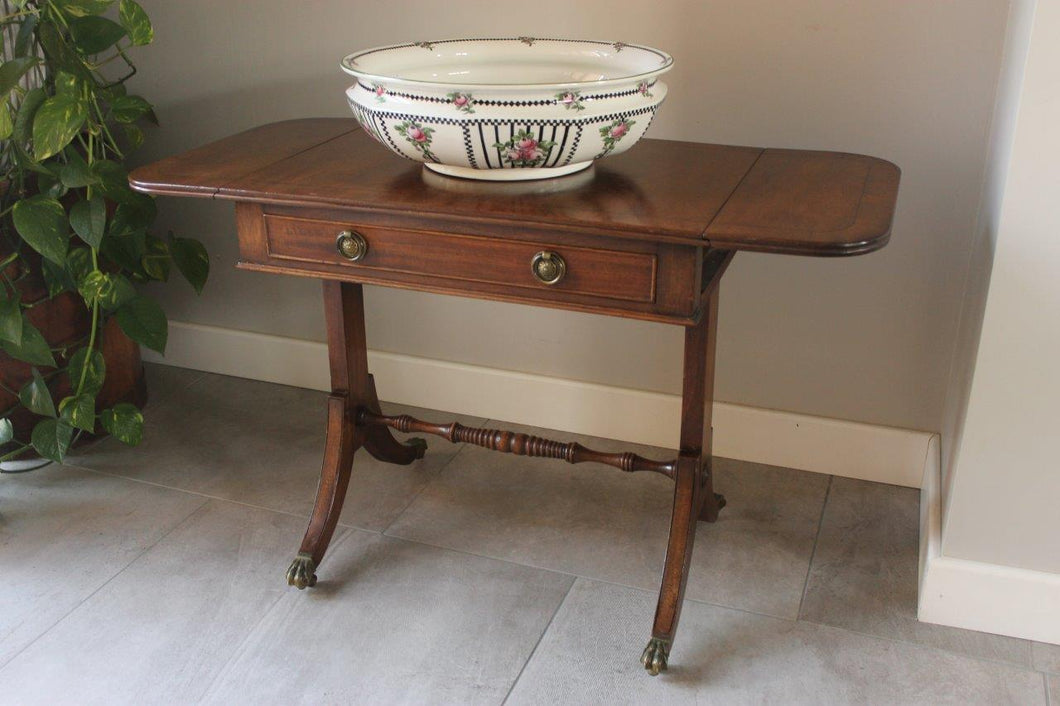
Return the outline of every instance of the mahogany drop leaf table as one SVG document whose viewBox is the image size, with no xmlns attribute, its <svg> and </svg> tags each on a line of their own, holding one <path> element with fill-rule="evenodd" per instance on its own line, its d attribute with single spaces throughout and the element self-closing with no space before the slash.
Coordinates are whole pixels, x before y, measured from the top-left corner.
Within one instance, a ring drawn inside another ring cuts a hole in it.
<svg viewBox="0 0 1060 706">
<path fill-rule="evenodd" d="M 242 269 L 323 279 L 331 384 L 324 455 L 315 508 L 299 552 L 286 575 L 291 586 L 311 587 L 339 518 L 355 452 L 362 448 L 377 459 L 407 465 L 422 457 L 427 444 L 420 438 L 400 444 L 390 430 L 420 432 L 513 454 L 607 464 L 627 472 L 650 471 L 672 478 L 675 488 L 669 537 L 651 638 L 640 659 L 651 675 L 665 669 L 679 616 L 698 521 L 714 522 L 726 500 L 714 492 L 711 471 L 711 424 L 719 282 L 736 250 L 825 257 L 869 253 L 887 244 L 896 201 L 900 170 L 886 160 L 841 153 L 741 147 L 646 139 L 629 152 L 600 161 L 588 172 L 545 182 L 482 184 L 424 173 L 419 165 L 403 161 L 373 142 L 352 119 L 304 119 L 266 125 L 135 170 L 129 181 L 145 193 L 234 200 Z M 383 416 L 367 363 L 362 288 L 364 283 L 664 322 L 685 328 L 683 391 L 678 457 L 660 462 L 628 453 L 614 454 L 508 431 L 429 423 L 406 416 Z"/>
</svg>

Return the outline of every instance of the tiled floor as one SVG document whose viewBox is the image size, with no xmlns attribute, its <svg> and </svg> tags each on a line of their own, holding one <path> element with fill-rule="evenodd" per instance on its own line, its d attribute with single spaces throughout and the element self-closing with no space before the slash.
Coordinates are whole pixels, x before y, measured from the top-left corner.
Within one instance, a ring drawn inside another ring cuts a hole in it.
<svg viewBox="0 0 1060 706">
<path fill-rule="evenodd" d="M 300 541 L 314 495 L 323 442 L 324 394 L 152 365 L 146 441 L 135 450 L 107 440 L 78 452 L 67 465 L 0 479 L 0 704 L 577 704 L 1043 704 L 1060 702 L 1060 647 L 915 622 L 918 492 L 902 488 L 718 459 L 717 488 L 730 499 L 717 524 L 700 525 L 681 626 L 668 673 L 653 680 L 637 662 L 650 630 L 667 531 L 671 485 L 661 477 L 501 455 L 432 438 L 427 458 L 409 468 L 380 464 L 359 453 L 343 520 L 314 589 L 300 592 L 284 585 L 283 574 Z M 453 414 L 417 411 L 420 416 L 447 422 Z M 629 446 L 593 439 L 603 449 Z M 640 452 L 664 458 L 666 451 L 648 448 Z"/>
</svg>

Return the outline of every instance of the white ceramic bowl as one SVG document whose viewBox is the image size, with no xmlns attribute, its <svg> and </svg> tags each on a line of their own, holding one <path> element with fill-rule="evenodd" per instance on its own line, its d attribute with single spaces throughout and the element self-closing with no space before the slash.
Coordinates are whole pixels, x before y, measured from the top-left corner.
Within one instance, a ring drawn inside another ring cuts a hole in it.
<svg viewBox="0 0 1060 706">
<path fill-rule="evenodd" d="M 371 49 L 346 56 L 341 68 L 358 79 L 347 91 L 348 102 L 367 133 L 398 155 L 421 162 L 438 173 L 475 179 L 504 180 L 540 179 L 585 170 L 596 159 L 626 151 L 643 136 L 668 90 L 659 77 L 671 68 L 674 60 L 665 51 L 617 42 L 519 37 L 421 42 Z"/>
</svg>

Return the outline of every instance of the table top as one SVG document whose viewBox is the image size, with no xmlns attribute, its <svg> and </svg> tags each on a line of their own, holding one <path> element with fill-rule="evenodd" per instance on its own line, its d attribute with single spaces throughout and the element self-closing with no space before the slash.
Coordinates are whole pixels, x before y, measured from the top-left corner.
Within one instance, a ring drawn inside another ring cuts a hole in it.
<svg viewBox="0 0 1060 706">
<path fill-rule="evenodd" d="M 883 247 L 888 240 L 897 197 L 900 170 L 889 161 L 846 153 L 727 146 L 645 138 L 626 153 L 599 160 L 589 172 L 536 182 L 504 183 L 468 181 L 426 173 L 420 164 L 400 159 L 366 135 L 353 119 L 318 118 L 287 121 L 265 125 L 137 169 L 130 175 L 130 184 L 146 193 L 214 198 L 284 205 L 345 207 L 482 220 L 523 221 L 546 227 L 605 229 L 618 235 L 667 242 L 702 244 L 721 249 L 827 256 L 862 254 Z"/>
</svg>

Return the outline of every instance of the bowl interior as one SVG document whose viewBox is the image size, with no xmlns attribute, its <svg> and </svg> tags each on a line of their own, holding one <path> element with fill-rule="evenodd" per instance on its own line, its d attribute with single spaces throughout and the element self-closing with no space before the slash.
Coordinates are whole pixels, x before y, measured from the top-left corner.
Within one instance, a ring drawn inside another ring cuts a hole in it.
<svg viewBox="0 0 1060 706">
<path fill-rule="evenodd" d="M 376 77 L 411 83 L 425 83 L 456 86 L 512 86 L 596 84 L 603 82 L 625 80 L 660 73 L 672 65 L 672 58 L 665 52 L 642 46 L 603 41 L 513 38 L 509 39 L 477 39 L 425 42 L 372 49 L 349 55 L 341 62 L 345 71 L 359 77 Z"/>
</svg>

